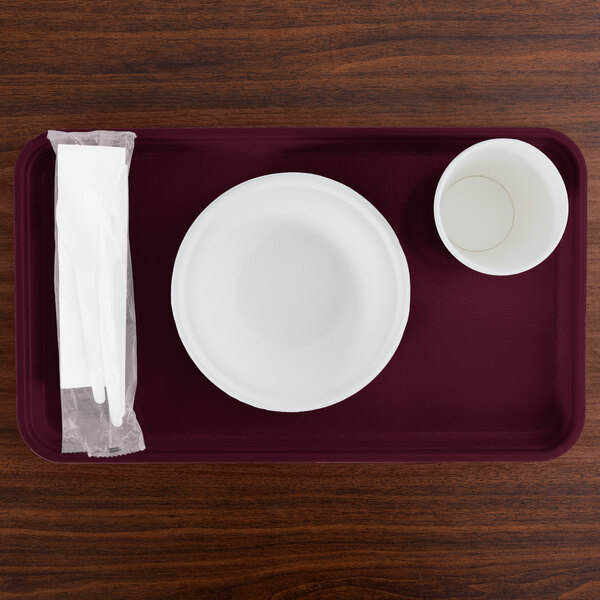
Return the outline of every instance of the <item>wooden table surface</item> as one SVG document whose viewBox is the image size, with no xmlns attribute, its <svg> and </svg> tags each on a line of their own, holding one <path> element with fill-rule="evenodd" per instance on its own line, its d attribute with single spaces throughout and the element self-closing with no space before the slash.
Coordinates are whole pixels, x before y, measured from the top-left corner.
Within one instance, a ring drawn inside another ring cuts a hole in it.
<svg viewBox="0 0 600 600">
<path fill-rule="evenodd" d="M 599 1 L 491 2 L 281 0 L 277 1 L 127 2 L 51 0 L 3 1 L 0 13 L 0 599 L 136 599 L 183 598 L 248 600 L 401 599 L 600 599 L 600 413 L 598 288 L 600 283 L 600 5 Z M 13 305 L 12 174 L 17 153 L 27 140 L 46 129 L 225 126 L 542 126 L 560 129 L 579 143 L 589 169 L 587 420 L 581 439 L 565 456 L 543 464 L 107 465 L 61 466 L 40 460 L 23 443 L 16 428 Z"/>
</svg>

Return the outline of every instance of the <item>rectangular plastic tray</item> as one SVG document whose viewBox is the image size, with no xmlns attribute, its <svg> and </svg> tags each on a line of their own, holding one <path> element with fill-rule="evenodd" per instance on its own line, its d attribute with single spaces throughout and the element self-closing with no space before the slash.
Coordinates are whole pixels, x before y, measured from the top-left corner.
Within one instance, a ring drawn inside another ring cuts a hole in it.
<svg viewBox="0 0 600 600">
<path fill-rule="evenodd" d="M 586 175 L 584 159 L 573 141 L 557 131 L 538 129 L 325 129 L 185 129 L 139 130 L 130 175 L 130 233 L 137 316 L 139 373 L 135 409 L 146 437 L 146 452 L 105 460 L 112 462 L 470 461 L 520 461 L 550 459 L 562 453 L 576 441 L 584 422 L 586 218 Z M 311 172 L 333 178 L 356 190 L 374 204 L 395 229 L 409 263 L 412 291 L 410 318 L 400 347 L 384 371 L 366 388 L 340 404 L 314 412 L 289 414 L 260 411 L 226 396 L 198 371 L 182 346 L 173 321 L 170 302 L 171 271 L 180 242 L 196 216 L 223 191 L 251 177 L 283 171 Z M 438 239 L 431 206 L 437 181 L 452 158 L 471 144 L 493 137 L 514 137 L 533 144 L 549 156 L 562 174 L 569 194 L 570 212 L 566 232 L 556 251 L 538 267 L 517 276 L 495 277 L 473 272 L 455 260 Z M 100 462 L 80 454 L 62 454 L 57 340 L 53 282 L 54 240 L 53 203 L 55 156 L 43 133 L 25 145 L 15 167 L 15 236 L 17 413 L 19 429 L 26 444 L 41 457 L 57 462 Z"/>
</svg>

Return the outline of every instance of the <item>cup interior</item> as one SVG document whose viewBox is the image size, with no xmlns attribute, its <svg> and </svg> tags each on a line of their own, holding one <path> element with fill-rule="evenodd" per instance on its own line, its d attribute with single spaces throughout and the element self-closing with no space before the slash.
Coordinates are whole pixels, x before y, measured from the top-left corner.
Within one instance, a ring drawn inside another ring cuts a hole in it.
<svg viewBox="0 0 600 600">
<path fill-rule="evenodd" d="M 543 261 L 555 248 L 563 234 L 568 216 L 568 197 L 564 183 L 557 169 L 547 156 L 530 144 L 515 139 L 492 139 L 472 146 L 455 158 L 445 171 L 437 187 L 434 204 L 434 211 L 437 228 L 443 241 L 452 254 L 467 266 L 484 273 L 499 275 L 507 275 L 526 271 Z"/>
</svg>

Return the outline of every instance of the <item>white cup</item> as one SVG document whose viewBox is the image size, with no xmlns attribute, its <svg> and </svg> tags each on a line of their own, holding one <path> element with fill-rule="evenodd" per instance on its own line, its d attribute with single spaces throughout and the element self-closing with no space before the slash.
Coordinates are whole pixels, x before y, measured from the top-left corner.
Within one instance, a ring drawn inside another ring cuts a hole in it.
<svg viewBox="0 0 600 600">
<path fill-rule="evenodd" d="M 477 143 L 460 153 L 445 170 L 436 189 L 434 203 L 434 214 L 437 230 L 444 244 L 455 258 L 473 270 L 492 275 L 510 275 L 527 271 L 544 261 L 557 246 L 564 232 L 568 216 L 568 197 L 565 185 L 556 167 L 546 155 L 532 145 L 516 139 L 498 138 Z"/>
</svg>

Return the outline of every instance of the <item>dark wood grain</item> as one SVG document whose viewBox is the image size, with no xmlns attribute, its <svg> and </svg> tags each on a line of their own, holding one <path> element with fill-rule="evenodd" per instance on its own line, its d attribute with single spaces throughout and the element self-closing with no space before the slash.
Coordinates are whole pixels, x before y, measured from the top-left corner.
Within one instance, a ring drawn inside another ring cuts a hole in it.
<svg viewBox="0 0 600 600">
<path fill-rule="evenodd" d="M 0 11 L 0 599 L 142 599 L 183 598 L 253 600 L 494 599 L 600 599 L 600 175 L 600 5 L 599 1 L 488 2 L 282 0 L 269 2 L 223 1 L 201 2 L 16 1 L 3 0 Z M 40 460 L 25 447 L 16 429 L 13 308 L 12 171 L 17 154 L 27 140 L 48 128 L 122 128 L 174 126 L 268 126 L 272 125 L 425 126 L 511 125 L 552 127 L 566 132 L 582 147 L 589 169 L 589 226 L 587 422 L 578 444 L 563 457 L 544 464 L 212 465 L 108 465 L 60 466 Z"/>
</svg>

